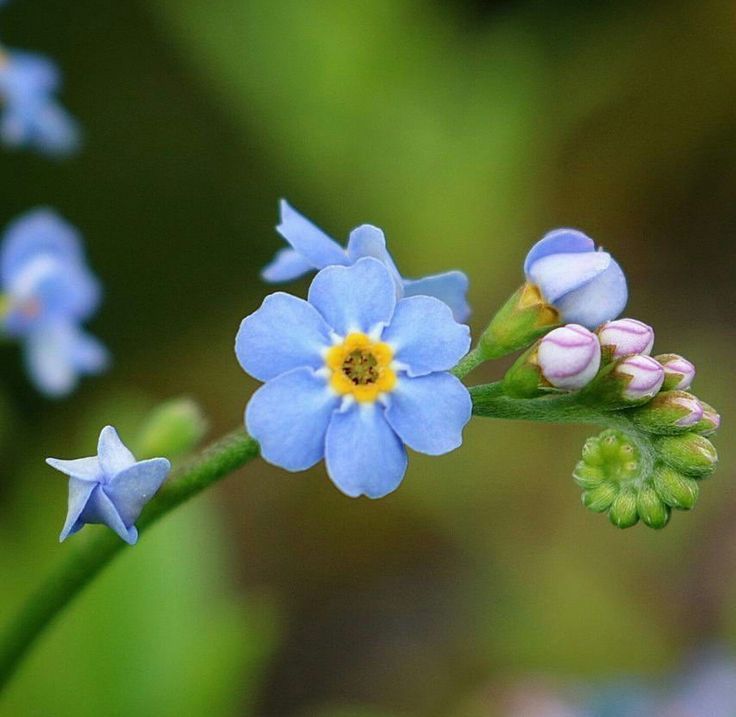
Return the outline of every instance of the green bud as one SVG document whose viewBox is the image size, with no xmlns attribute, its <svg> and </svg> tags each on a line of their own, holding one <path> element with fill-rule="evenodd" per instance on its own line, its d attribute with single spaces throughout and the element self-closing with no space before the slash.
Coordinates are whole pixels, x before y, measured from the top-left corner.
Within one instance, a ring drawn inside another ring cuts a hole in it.
<svg viewBox="0 0 736 717">
<path fill-rule="evenodd" d="M 685 391 L 673 390 L 659 393 L 648 403 L 641 407 L 634 409 L 628 414 L 634 423 L 642 430 L 652 433 L 666 435 L 683 433 L 693 430 L 703 416 L 703 404 L 693 395 Z"/>
<path fill-rule="evenodd" d="M 534 345 L 520 356 L 506 373 L 503 379 L 503 389 L 506 394 L 515 398 L 531 398 L 544 393 L 541 389 L 543 382 L 541 371 L 536 359 L 538 345 Z"/>
<path fill-rule="evenodd" d="M 651 528 L 658 529 L 665 527 L 669 520 L 670 513 L 669 509 L 662 501 L 658 495 L 657 491 L 650 485 L 644 485 L 639 489 L 637 497 L 637 511 L 641 519 Z"/>
<path fill-rule="evenodd" d="M 527 282 L 515 292 L 494 317 L 480 338 L 478 347 L 481 354 L 485 360 L 501 357 L 526 347 L 553 327 L 559 325 L 559 315 L 556 309 L 545 302 L 538 288 Z"/>
<path fill-rule="evenodd" d="M 653 485 L 661 500 L 671 507 L 683 510 L 689 510 L 693 508 L 698 498 L 699 488 L 697 482 L 691 478 L 684 476 L 668 466 L 659 465 L 654 468 L 653 479 Z"/>
<path fill-rule="evenodd" d="M 720 425 L 720 416 L 716 410 L 707 403 L 700 401 L 703 410 L 703 414 L 701 420 L 692 426 L 692 430 L 701 435 L 706 436 L 710 435 L 716 432 Z"/>
<path fill-rule="evenodd" d="M 609 508 L 616 497 L 618 493 L 618 485 L 607 480 L 596 487 L 586 491 L 582 495 L 582 503 L 589 509 L 595 512 L 604 512 Z"/>
<path fill-rule="evenodd" d="M 693 432 L 674 436 L 666 436 L 657 440 L 656 446 L 662 460 L 671 467 L 680 473 L 696 478 L 704 478 L 711 474 L 715 469 L 718 459 L 716 449 L 708 439 Z"/>
<path fill-rule="evenodd" d="M 631 527 L 637 523 L 639 519 L 637 507 L 637 492 L 632 489 L 627 489 L 619 492 L 610 507 L 609 516 L 610 521 L 616 526 L 622 529 Z"/>
<path fill-rule="evenodd" d="M 161 404 L 151 412 L 143 424 L 138 434 L 136 455 L 142 458 L 158 456 L 175 457 L 193 450 L 202 439 L 206 431 L 206 421 L 198 405 L 192 400 L 184 398 L 170 400 Z"/>
<path fill-rule="evenodd" d="M 639 467 L 639 454 L 636 448 L 623 432 L 609 428 L 596 437 L 589 438 L 584 445 L 582 459 L 577 465 L 573 474 L 573 478 L 579 486 L 585 490 L 591 490 L 606 482 L 618 487 L 626 487 L 632 485 L 638 473 Z"/>
</svg>

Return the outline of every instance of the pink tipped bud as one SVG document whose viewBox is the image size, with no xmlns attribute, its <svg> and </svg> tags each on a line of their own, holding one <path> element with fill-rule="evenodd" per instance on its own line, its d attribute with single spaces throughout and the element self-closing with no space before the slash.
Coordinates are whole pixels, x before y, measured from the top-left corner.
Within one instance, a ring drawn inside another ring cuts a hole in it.
<svg viewBox="0 0 736 717">
<path fill-rule="evenodd" d="M 649 356 L 641 355 L 636 355 L 621 359 L 614 369 L 616 376 L 623 378 L 625 383 L 622 393 L 623 398 L 628 401 L 640 401 L 652 398 L 659 392 L 664 380 L 664 370 L 658 362 Z"/>
<path fill-rule="evenodd" d="M 599 370 L 601 359 L 600 345 L 595 335 L 585 327 L 575 324 L 569 324 L 553 330 L 544 336 L 539 343 L 537 359 L 542 375 L 553 387 L 569 390 L 578 390 L 590 383 Z"/>
<path fill-rule="evenodd" d="M 664 354 L 656 357 L 657 361 L 664 367 L 665 375 L 664 390 L 687 390 L 691 385 L 695 376 L 695 368 L 693 364 L 681 356 L 674 354 Z"/>
<path fill-rule="evenodd" d="M 654 332 L 651 327 L 635 319 L 625 318 L 608 322 L 598 329 L 598 333 L 601 346 L 611 358 L 617 358 L 640 354 L 648 355 L 651 351 L 654 343 Z"/>
</svg>

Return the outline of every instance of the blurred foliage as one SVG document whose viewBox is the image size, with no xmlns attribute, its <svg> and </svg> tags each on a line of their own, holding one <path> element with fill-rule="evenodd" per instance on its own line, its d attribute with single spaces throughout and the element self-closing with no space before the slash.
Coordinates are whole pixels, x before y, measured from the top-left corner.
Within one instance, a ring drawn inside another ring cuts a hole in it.
<svg viewBox="0 0 736 717">
<path fill-rule="evenodd" d="M 717 639 L 736 645 L 736 541 L 731 424 L 736 393 L 729 369 L 736 349 L 734 261 L 736 154 L 736 13 L 726 0 L 583 3 L 570 0 L 425 3 L 414 0 L 152 0 L 135 2 L 41 0 L 9 4 L 2 12 L 4 42 L 58 58 L 66 76 L 64 99 L 87 129 L 86 151 L 66 164 L 4 153 L 3 220 L 39 202 L 53 205 L 81 229 L 108 294 L 94 331 L 110 345 L 117 362 L 109 376 L 88 381 L 71 401 L 51 404 L 31 393 L 13 347 L 2 347 L 0 569 L 9 579 L 0 595 L 2 618 L 65 548 L 54 541 L 64 515 L 65 487 L 41 462 L 46 455 L 89 455 L 100 427 L 111 422 L 129 436 L 155 401 L 186 393 L 203 405 L 215 435 L 239 422 L 253 383 L 242 374 L 231 353 L 235 329 L 266 293 L 256 274 L 281 242 L 275 234 L 276 199 L 283 195 L 337 238 L 365 220 L 383 227 L 403 273 L 416 275 L 457 266 L 470 274 L 475 332 L 521 280 L 521 262 L 529 244 L 554 225 L 578 225 L 611 250 L 630 276 L 629 314 L 655 325 L 658 351 L 681 352 L 698 366 L 697 393 L 723 410 L 724 428 L 716 441 L 723 465 L 704 486 L 697 510 L 658 534 L 617 531 L 581 507 L 571 473 L 587 428 L 473 422 L 460 452 L 437 459 L 415 456 L 399 492 L 377 503 L 348 500 L 333 490 L 321 467 L 299 476 L 256 464 L 160 525 L 110 569 L 39 644 L 0 705 L 0 715 L 162 714 L 357 717 L 486 717 L 500 713 L 504 687 L 529 671 L 560 681 L 630 673 L 656 677 L 673 667 L 691 646 Z M 502 375 L 499 367 L 479 370 L 477 380 Z"/>
</svg>

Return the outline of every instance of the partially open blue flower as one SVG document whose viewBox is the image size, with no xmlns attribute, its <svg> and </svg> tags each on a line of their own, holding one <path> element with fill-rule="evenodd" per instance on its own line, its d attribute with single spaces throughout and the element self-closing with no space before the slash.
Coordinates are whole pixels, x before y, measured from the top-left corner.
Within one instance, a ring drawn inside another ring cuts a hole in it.
<svg viewBox="0 0 736 717">
<path fill-rule="evenodd" d="M 74 388 L 80 375 L 99 373 L 108 363 L 107 350 L 79 326 L 96 311 L 100 297 L 100 286 L 87 266 L 77 231 L 50 209 L 40 208 L 24 214 L 9 225 L 0 246 L 0 287 L 2 291 L 2 327 L 5 333 L 23 343 L 27 368 L 32 379 L 40 390 L 50 396 L 64 396 Z"/>
<path fill-rule="evenodd" d="M 170 471 L 170 462 L 165 458 L 155 458 L 138 462 L 120 439 L 113 426 L 107 426 L 100 432 L 97 456 L 70 460 L 47 458 L 47 464 L 69 476 L 69 496 L 67 517 L 60 535 L 61 542 L 87 524 L 105 524 L 117 533 L 126 543 L 135 544 L 138 538 L 138 532 L 134 524 L 146 503 L 155 495 Z"/>
<path fill-rule="evenodd" d="M 571 229 L 558 229 L 547 234 L 531 249 L 526 258 L 524 269 L 528 281 L 539 288 L 545 301 L 555 307 L 560 314 L 560 323 L 576 323 L 590 329 L 615 318 L 624 310 L 628 296 L 626 280 L 620 267 L 610 254 L 595 247 L 593 240 L 581 232 Z"/>
<path fill-rule="evenodd" d="M 78 148 L 80 139 L 78 125 L 68 112 L 57 102 L 55 95 L 60 85 L 59 71 L 52 62 L 40 55 L 16 50 L 0 51 L 0 138 L 5 145 L 15 148 L 28 147 L 47 154 L 62 155 L 72 152 Z"/>
<path fill-rule="evenodd" d="M 466 321 L 470 311 L 466 298 L 468 279 L 462 271 L 451 271 L 414 280 L 402 278 L 392 258 L 386 248 L 386 241 L 382 231 L 371 225 L 362 225 L 351 231 L 346 249 L 344 249 L 320 229 L 288 204 L 284 199 L 280 201 L 281 222 L 276 229 L 291 246 L 279 251 L 273 261 L 263 270 L 262 275 L 265 280 L 274 283 L 289 281 L 313 270 L 319 270 L 331 265 L 349 266 L 364 257 L 374 257 L 386 266 L 394 282 L 399 297 L 424 295 L 438 298 L 450 307 L 457 321 Z"/>
<path fill-rule="evenodd" d="M 324 458 L 330 478 L 346 495 L 379 498 L 391 492 L 401 483 L 407 464 L 405 445 L 419 452 L 437 456 L 457 448 L 462 443 L 462 430 L 472 414 L 469 391 L 449 372 L 468 351 L 470 344 L 469 328 L 456 322 L 447 306 L 433 297 L 419 296 L 397 300 L 393 277 L 382 261 L 366 257 L 349 266 L 331 266 L 319 272 L 310 286 L 308 301 L 280 292 L 267 297 L 259 309 L 243 320 L 236 339 L 235 351 L 243 370 L 265 383 L 252 397 L 244 415 L 247 429 L 259 442 L 264 459 L 293 472 L 307 469 Z"/>
</svg>

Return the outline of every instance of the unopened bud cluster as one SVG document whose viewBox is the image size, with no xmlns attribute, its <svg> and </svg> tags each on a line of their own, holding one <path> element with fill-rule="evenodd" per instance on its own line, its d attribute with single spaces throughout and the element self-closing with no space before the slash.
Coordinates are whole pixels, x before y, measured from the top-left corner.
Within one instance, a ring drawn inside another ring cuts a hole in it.
<svg viewBox="0 0 736 717">
<path fill-rule="evenodd" d="M 672 509 L 689 510 L 695 505 L 699 492 L 699 480 L 711 474 L 716 467 L 717 457 L 715 449 L 708 439 L 696 433 L 690 432 L 656 438 L 644 457 L 641 450 L 625 432 L 609 428 L 597 437 L 589 438 L 584 447 L 582 460 L 577 465 L 573 475 L 576 482 L 583 490 L 582 500 L 585 506 L 596 512 L 606 512 L 614 525 L 622 529 L 633 526 L 640 520 L 651 528 L 660 529 L 668 523 Z"/>
</svg>

